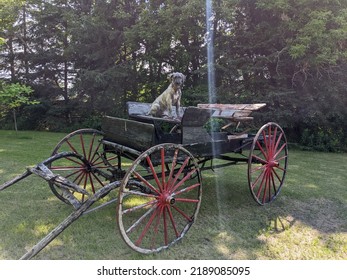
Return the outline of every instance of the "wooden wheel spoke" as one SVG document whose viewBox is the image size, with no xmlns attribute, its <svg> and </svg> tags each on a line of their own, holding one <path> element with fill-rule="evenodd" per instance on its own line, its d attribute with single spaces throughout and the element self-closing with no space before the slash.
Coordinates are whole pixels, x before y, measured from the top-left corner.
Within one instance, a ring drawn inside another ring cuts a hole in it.
<svg viewBox="0 0 347 280">
<path fill-rule="evenodd" d="M 272 146 L 271 144 L 271 148 L 272 154 L 276 151 L 275 145 L 276 147 L 277 128 L 278 129 L 276 125 L 275 128 L 273 135 L 273 138 L 271 142 Z"/>
<path fill-rule="evenodd" d="M 187 165 L 190 159 L 191 158 L 187 157 L 177 173 L 176 175 L 175 173 L 175 178 L 168 188 L 170 191 L 171 189 L 176 183 L 179 177 L 183 171 L 184 169 Z"/>
<path fill-rule="evenodd" d="M 267 160 L 265 159 L 263 159 L 255 155 L 252 155 L 252 157 L 259 161 L 261 164 L 267 164 Z"/>
<path fill-rule="evenodd" d="M 122 211 L 123 214 L 125 214 L 141 209 L 146 207 L 149 206 L 156 204 L 158 202 L 155 200 L 154 200 L 138 205 L 135 206 Z"/>
<path fill-rule="evenodd" d="M 266 179 L 265 177 L 265 185 L 263 193 L 262 202 L 263 203 L 265 203 L 266 195 L 266 193 L 269 187 L 269 175 L 267 171 L 265 174 Z"/>
<path fill-rule="evenodd" d="M 101 161 L 96 162 L 92 162 L 93 166 L 98 168 L 105 169 L 110 167 L 106 165 L 105 165 L 104 161 L 101 156 L 99 155 L 98 159 L 100 159 L 101 157 Z M 118 156 L 115 156 L 111 157 L 105 160 L 108 162 L 109 162 L 118 158 Z M 102 166 L 99 166 L 100 165 Z"/>
<path fill-rule="evenodd" d="M 80 134 L 80 138 L 82 150 L 84 158 L 88 159 L 87 158 L 86 151 L 85 149 L 85 145 L 84 141 L 83 134 Z"/>
<path fill-rule="evenodd" d="M 194 167 L 178 184 L 171 189 L 171 192 L 174 192 L 181 186 L 190 178 L 192 174 L 196 172 L 196 170 Z"/>
<path fill-rule="evenodd" d="M 139 237 L 135 243 L 137 246 L 141 245 L 143 239 L 149 230 L 154 220 L 157 215 L 157 213 L 159 210 L 157 207 L 152 214 L 149 220 L 145 226 L 145 227 L 141 233 Z"/>
<path fill-rule="evenodd" d="M 273 167 L 282 171 L 286 171 L 285 170 L 284 168 L 279 166 L 277 166 Z"/>
<path fill-rule="evenodd" d="M 74 163 L 75 163 L 80 166 L 84 166 L 84 163 L 80 161 L 78 161 L 70 157 L 66 157 L 66 159 Z"/>
<path fill-rule="evenodd" d="M 92 175 L 98 182 L 103 188 L 104 184 L 100 179 L 99 179 L 95 173 L 91 172 Z M 93 192 L 95 193 L 94 184 L 93 186 L 93 190 L 94 188 Z M 91 181 L 92 183 L 92 178 Z"/>
<path fill-rule="evenodd" d="M 256 143 L 261 152 L 267 161 L 268 158 L 268 155 L 264 150 L 259 141 L 256 142 L 258 143 Z"/>
<path fill-rule="evenodd" d="M 185 218 L 188 222 L 192 222 L 193 220 L 192 218 L 185 214 L 183 210 L 180 209 L 175 205 L 174 204 L 172 208 L 174 209 Z"/>
<path fill-rule="evenodd" d="M 254 189 L 261 177 L 262 179 L 263 177 L 262 181 L 264 178 L 264 174 L 266 170 L 264 168 L 260 174 L 252 184 L 252 189 Z M 262 183 L 261 184 L 262 186 Z"/>
<path fill-rule="evenodd" d="M 287 159 L 288 156 L 286 155 L 283 156 L 277 159 L 278 162 L 283 161 L 281 160 Z"/>
<path fill-rule="evenodd" d="M 95 139 L 96 135 L 94 133 L 90 143 L 89 148 L 88 154 L 88 158 L 87 158 L 89 162 L 91 160 L 91 156 L 93 149 Z"/>
<path fill-rule="evenodd" d="M 141 176 L 138 172 L 134 171 L 134 175 L 140 180 L 154 192 L 158 194 L 159 194 L 158 190 L 149 182 Z"/>
<path fill-rule="evenodd" d="M 75 178 L 73 182 L 76 183 L 77 181 L 77 185 L 80 185 L 85 175 L 84 169 L 83 171 L 81 171 L 79 175 Z"/>
<path fill-rule="evenodd" d="M 268 131 L 267 146 L 267 150 L 270 157 L 273 153 L 272 146 L 272 131 L 271 126 L 268 126 Z"/>
<path fill-rule="evenodd" d="M 82 165 L 81 167 L 77 166 L 54 166 L 49 168 L 52 170 L 59 171 L 70 171 L 77 170 L 73 173 L 76 173 L 85 169 L 84 168 Z"/>
<path fill-rule="evenodd" d="M 258 171 L 263 170 L 266 168 L 266 165 L 260 165 L 262 166 L 255 167 L 250 170 L 251 173 L 254 173 Z"/>
<path fill-rule="evenodd" d="M 146 217 L 152 213 L 155 209 L 153 206 L 152 208 L 151 208 L 147 211 L 137 220 L 126 230 L 126 234 L 127 232 L 128 234 L 133 232 L 142 222 Z"/>
<path fill-rule="evenodd" d="M 179 237 L 179 233 L 177 229 L 176 224 L 174 220 L 174 218 L 170 207 L 167 207 L 168 213 L 169 213 L 169 217 L 171 222 L 171 224 L 174 230 L 175 234 L 177 238 Z"/>
<path fill-rule="evenodd" d="M 273 158 L 276 159 L 277 157 L 283 150 L 286 146 L 288 144 L 284 143 L 281 147 L 276 153 Z"/>
<path fill-rule="evenodd" d="M 72 151 L 76 153 L 77 155 L 78 153 L 71 143 L 70 142 L 69 140 L 66 140 L 66 142 Z"/>
<path fill-rule="evenodd" d="M 88 181 L 88 177 L 89 177 L 87 173 L 84 173 L 84 178 L 83 189 L 86 190 L 87 188 Z M 82 202 L 84 202 L 84 198 L 85 196 L 83 193 L 82 195 Z"/>
<path fill-rule="evenodd" d="M 152 240 L 152 244 L 151 248 L 155 248 L 155 242 L 158 235 L 159 227 L 161 218 L 163 214 L 165 207 L 158 207 L 157 211 L 158 213 L 156 217 L 156 221 L 153 232 Z"/>
<path fill-rule="evenodd" d="M 171 168 L 170 173 L 168 177 L 168 180 L 166 185 L 166 189 L 168 189 L 170 185 L 173 178 L 173 174 L 176 166 L 178 153 L 179 150 L 177 149 L 175 149 L 174 155 Z"/>
<path fill-rule="evenodd" d="M 271 137 L 268 136 L 265 132 L 265 130 L 262 131 L 263 137 L 265 139 L 263 139 L 265 146 L 265 148 L 267 156 L 266 158 L 267 158 L 271 155 L 268 155 L 271 153 L 271 149 L 269 141 L 269 137 L 271 141 Z"/>
<path fill-rule="evenodd" d="M 100 153 L 99 155 L 99 151 L 101 144 L 101 142 L 99 142 L 98 146 L 96 148 L 93 153 L 93 155 L 90 160 L 90 163 L 91 161 L 92 165 L 95 165 L 95 163 L 100 157 L 101 159 Z M 96 157 L 98 158 L 95 158 Z"/>
<path fill-rule="evenodd" d="M 147 155 L 146 160 L 150 168 L 156 182 L 156 183 L 162 193 L 163 189 L 162 186 L 157 175 L 157 173 L 154 168 L 153 164 L 149 156 L 148 157 Z"/>
<path fill-rule="evenodd" d="M 197 203 L 200 201 L 197 199 L 181 198 L 175 198 L 176 202 L 182 202 L 193 203 Z"/>
<path fill-rule="evenodd" d="M 282 180 L 275 170 L 272 170 L 273 174 L 275 174 L 276 178 L 279 180 L 280 184 L 282 184 Z"/>
<path fill-rule="evenodd" d="M 258 189 L 258 191 L 256 195 L 258 198 L 259 198 L 261 190 L 262 190 L 264 181 L 266 178 L 266 170 L 264 170 L 264 172 L 262 174 L 262 179 Z M 255 188 L 256 184 L 253 184 L 253 189 Z"/>
<path fill-rule="evenodd" d="M 152 194 L 149 194 L 141 192 L 131 190 L 127 190 L 122 193 L 127 194 L 136 195 L 140 196 L 152 198 L 155 198 L 158 197 Z"/>
<path fill-rule="evenodd" d="M 74 172 L 67 175 L 64 175 L 65 178 L 70 178 L 70 177 L 82 172 L 83 172 L 83 169 L 79 169 L 81 168 L 78 169 Z M 58 169 L 58 171 L 62 171 L 65 169 Z M 66 169 L 69 170 L 71 169 Z"/>
<path fill-rule="evenodd" d="M 276 196 L 277 192 L 276 185 L 274 178 L 273 172 L 271 172 L 270 177 L 271 175 L 271 180 L 273 187 L 273 189 L 275 193 Z"/>
<path fill-rule="evenodd" d="M 274 148 L 274 152 L 275 150 L 276 152 L 279 145 L 279 143 L 280 143 L 283 136 L 283 133 L 281 133 L 278 138 L 276 142 L 276 144 Z"/>
<path fill-rule="evenodd" d="M 165 170 L 165 152 L 164 148 L 161 148 L 160 152 L 161 156 L 161 164 L 162 180 L 161 184 L 163 191 L 165 188 L 165 184 L 166 186 L 165 179 L 166 181 Z"/>
<path fill-rule="evenodd" d="M 167 207 L 165 206 L 163 210 L 163 219 L 164 235 L 164 240 L 166 247 L 168 244 L 168 235 L 167 220 L 166 215 Z"/>
<path fill-rule="evenodd" d="M 195 184 L 186 188 L 183 189 L 175 193 L 172 194 L 175 196 L 176 196 L 189 191 L 198 188 L 196 187 L 200 187 L 200 185 L 202 184 L 199 183 Z M 177 201 L 177 198 L 176 199 Z"/>
</svg>

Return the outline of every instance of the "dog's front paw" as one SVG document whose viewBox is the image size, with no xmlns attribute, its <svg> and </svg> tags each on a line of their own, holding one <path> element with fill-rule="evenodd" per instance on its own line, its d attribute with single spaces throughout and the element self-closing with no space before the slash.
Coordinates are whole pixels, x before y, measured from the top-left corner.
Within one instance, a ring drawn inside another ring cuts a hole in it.
<svg viewBox="0 0 347 280">
<path fill-rule="evenodd" d="M 182 118 L 183 117 L 177 116 L 172 118 L 174 119 L 172 120 L 175 120 L 181 122 Z"/>
</svg>

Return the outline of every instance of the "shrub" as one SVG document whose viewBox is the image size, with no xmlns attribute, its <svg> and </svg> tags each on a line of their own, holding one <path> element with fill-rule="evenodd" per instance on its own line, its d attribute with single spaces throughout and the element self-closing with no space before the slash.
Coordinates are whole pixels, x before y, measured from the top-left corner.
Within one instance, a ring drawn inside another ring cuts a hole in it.
<svg viewBox="0 0 347 280">
<path fill-rule="evenodd" d="M 346 144 L 344 138 L 343 131 L 342 129 L 336 130 L 319 128 L 319 129 L 315 131 L 306 128 L 303 132 L 301 137 L 300 144 L 308 149 L 319 150 L 317 151 L 334 152 L 339 152 L 347 150 Z"/>
</svg>

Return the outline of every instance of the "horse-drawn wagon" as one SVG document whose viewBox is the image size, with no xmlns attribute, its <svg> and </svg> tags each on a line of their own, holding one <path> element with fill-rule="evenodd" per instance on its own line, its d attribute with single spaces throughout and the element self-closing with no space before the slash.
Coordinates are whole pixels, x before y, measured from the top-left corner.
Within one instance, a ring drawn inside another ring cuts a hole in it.
<svg viewBox="0 0 347 280">
<path fill-rule="evenodd" d="M 248 164 L 248 186 L 255 201 L 261 205 L 269 203 L 277 197 L 283 185 L 287 169 L 288 147 L 285 134 L 278 124 L 271 122 L 264 125 L 254 134 L 250 134 L 247 130 L 235 132 L 232 128 L 252 120 L 251 113 L 265 106 L 265 104 L 200 104 L 195 107 L 182 108 L 182 118 L 158 118 L 147 115 L 150 107 L 149 103 L 127 102 L 128 118 L 104 117 L 101 131 L 93 129 L 81 129 L 67 135 L 57 144 L 49 158 L 33 167 L 26 170 L 23 174 L 0 186 L 0 190 L 4 190 L 15 183 L 33 174 L 37 175 L 47 181 L 54 195 L 63 202 L 73 206 L 74 210 L 66 219 L 21 258 L 25 259 L 33 257 L 63 231 L 68 226 L 82 215 L 113 203 L 117 205 L 117 220 L 122 238 L 133 249 L 141 253 L 149 253 L 158 252 L 169 247 L 184 237 L 197 218 L 202 198 L 202 171 L 222 167 L 226 167 L 242 162 Z M 228 120 L 219 130 L 209 130 L 205 125 L 212 119 Z M 108 198 L 114 189 L 118 189 L 118 195 L 113 198 Z M 219 163 L 213 163 L 214 158 Z"/>
</svg>

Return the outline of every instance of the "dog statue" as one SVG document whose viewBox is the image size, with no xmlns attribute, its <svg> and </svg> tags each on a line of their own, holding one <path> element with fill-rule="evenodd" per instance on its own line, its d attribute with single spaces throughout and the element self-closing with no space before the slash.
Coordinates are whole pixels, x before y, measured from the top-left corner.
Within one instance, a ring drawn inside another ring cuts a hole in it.
<svg viewBox="0 0 347 280">
<path fill-rule="evenodd" d="M 158 96 L 152 104 L 148 115 L 151 115 L 155 117 L 160 117 L 167 116 L 164 112 L 168 111 L 168 117 L 173 118 L 172 113 L 172 106 L 176 106 L 176 113 L 178 120 L 180 117 L 180 106 L 182 91 L 183 84 L 186 78 L 186 76 L 179 72 L 175 72 L 168 75 L 168 78 L 171 82 L 167 89 L 160 95 Z"/>
</svg>

